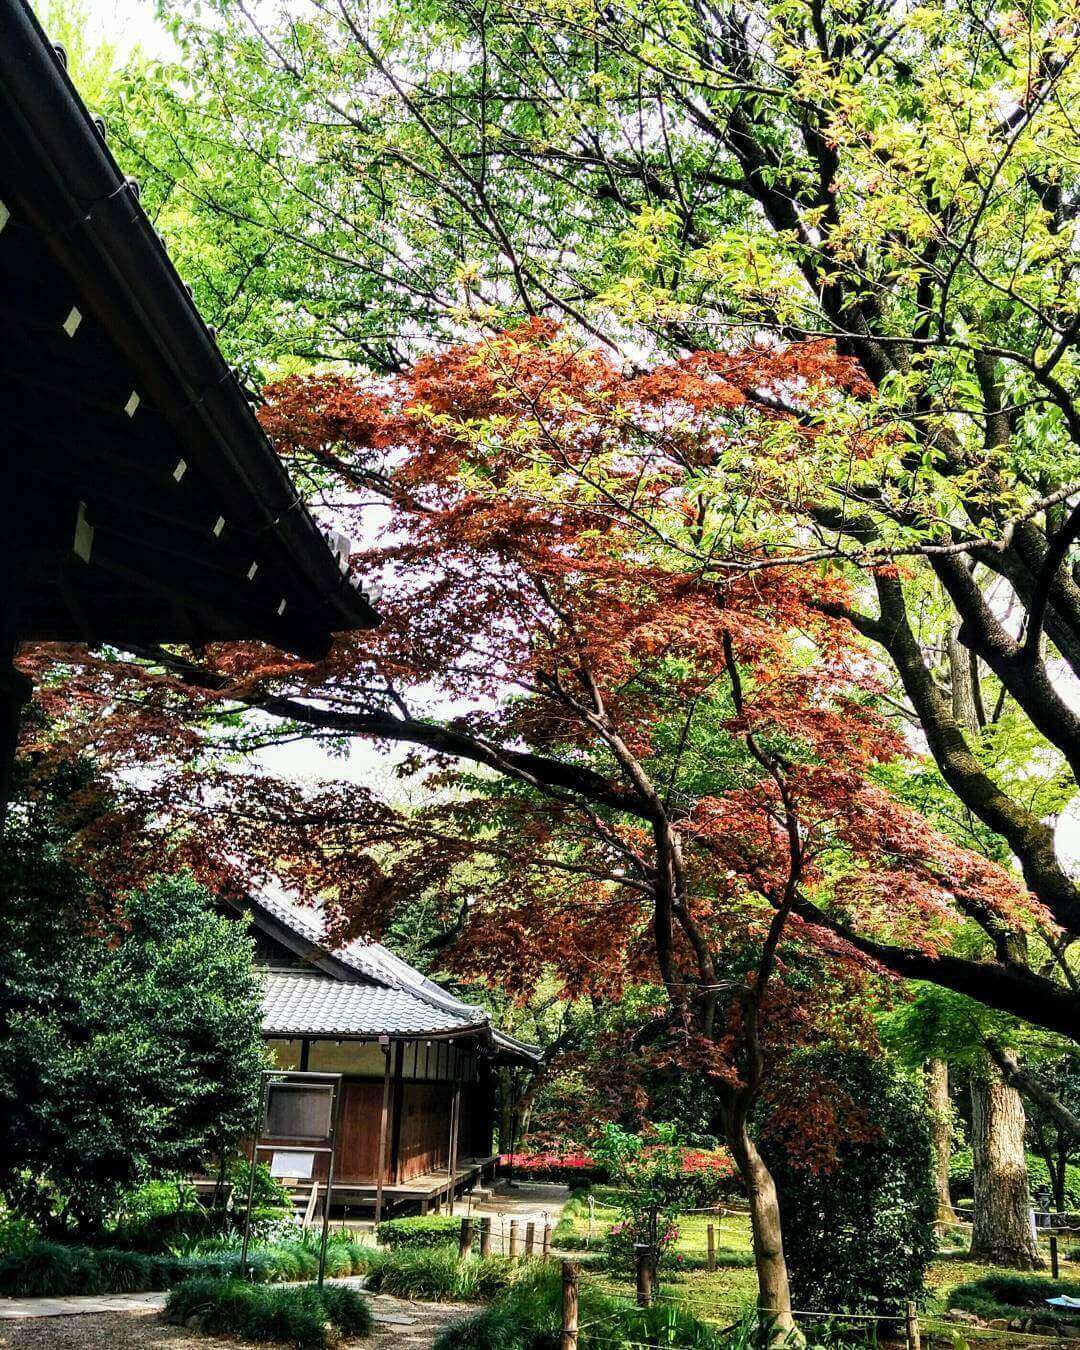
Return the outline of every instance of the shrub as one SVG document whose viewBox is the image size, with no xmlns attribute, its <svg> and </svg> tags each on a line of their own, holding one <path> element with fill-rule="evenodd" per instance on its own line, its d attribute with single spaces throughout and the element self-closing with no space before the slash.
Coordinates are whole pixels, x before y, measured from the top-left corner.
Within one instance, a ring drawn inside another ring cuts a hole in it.
<svg viewBox="0 0 1080 1350">
<path fill-rule="evenodd" d="M 607 1168 L 601 1163 L 581 1151 L 550 1151 L 507 1154 L 502 1154 L 499 1161 L 500 1167 L 505 1171 L 509 1170 L 512 1156 L 514 1177 L 519 1180 L 529 1180 L 573 1186 L 608 1181 L 610 1177 Z"/>
<path fill-rule="evenodd" d="M 684 1151 L 675 1126 L 657 1122 L 648 1138 L 628 1133 L 614 1123 L 603 1125 L 595 1152 L 624 1188 L 616 1198 L 621 1220 L 613 1225 L 605 1241 L 610 1263 L 625 1270 L 632 1267 L 633 1247 L 639 1243 L 650 1248 L 654 1277 L 663 1258 L 678 1238 L 677 1218 L 680 1210 L 692 1207 L 701 1197 L 702 1176 L 684 1171 Z"/>
<path fill-rule="evenodd" d="M 818 1090 L 830 1093 L 837 1114 L 851 1116 L 847 1133 L 838 1138 L 831 1166 L 813 1172 L 799 1155 L 799 1139 L 767 1134 L 761 1147 L 776 1180 L 795 1306 L 816 1311 L 868 1312 L 889 1315 L 921 1296 L 925 1271 L 934 1253 L 935 1199 L 925 1097 L 919 1084 L 899 1074 L 889 1062 L 855 1052 L 822 1049 L 799 1056 L 799 1073 Z"/>
<path fill-rule="evenodd" d="M 379 1244 L 392 1249 L 406 1248 L 419 1249 L 443 1246 L 456 1239 L 460 1231 L 460 1219 L 444 1215 L 435 1215 L 381 1221 L 377 1226 L 376 1231 Z"/>
<path fill-rule="evenodd" d="M 65 854 L 64 811 L 53 815 L 44 795 L 19 815 L 0 852 L 0 886 L 5 898 L 0 956 L 0 1020 L 4 1025 L 4 1053 L 0 1061 L 0 1191 L 9 1207 L 53 1236 L 102 1239 L 102 1229 L 146 1176 L 185 1172 L 236 1140 L 250 1124 L 250 1105 L 264 1061 L 257 977 L 253 974 L 251 942 L 242 925 L 214 913 L 212 897 L 188 875 L 156 878 L 123 898 L 115 913 L 89 931 L 83 921 L 89 882 L 61 860 Z"/>
<path fill-rule="evenodd" d="M 165 1311 L 169 1319 L 181 1323 L 198 1316 L 202 1329 L 211 1333 L 227 1333 L 258 1341 L 282 1341 L 305 1350 L 333 1346 L 341 1335 L 355 1337 L 369 1334 L 374 1323 L 366 1299 L 356 1290 L 342 1286 L 270 1288 L 235 1280 L 193 1279 L 170 1292 Z"/>
<path fill-rule="evenodd" d="M 654 1253 L 654 1269 L 658 1269 L 661 1262 L 679 1258 L 672 1250 L 679 1239 L 679 1228 L 673 1217 L 668 1215 L 657 1217 L 646 1211 L 637 1211 L 611 1225 L 604 1237 L 604 1247 L 607 1261 L 612 1270 L 623 1273 L 634 1268 L 635 1248 L 639 1245 L 648 1245 Z"/>
<path fill-rule="evenodd" d="M 293 1208 L 289 1193 L 280 1181 L 271 1175 L 268 1164 L 260 1162 L 255 1165 L 255 1183 L 252 1198 L 253 1209 L 291 1213 Z M 248 1189 L 251 1179 L 251 1165 L 248 1159 L 242 1156 L 235 1156 L 226 1169 L 226 1178 L 232 1189 L 233 1206 L 241 1210 L 246 1208 Z"/>
<path fill-rule="evenodd" d="M 1076 1322 L 1076 1310 L 1056 1309 L 1046 1305 L 1046 1299 L 1062 1295 L 1080 1297 L 1080 1281 L 1048 1278 L 1036 1275 L 1002 1273 L 990 1274 L 978 1280 L 955 1286 L 949 1297 L 950 1306 L 987 1318 L 1012 1318 L 1023 1313 L 1038 1309 L 1039 1321 L 1050 1322 L 1061 1321 Z"/>
<path fill-rule="evenodd" d="M 31 1221 L 3 1209 L 0 1213 L 0 1255 L 24 1250 L 38 1239 L 38 1231 Z"/>
<path fill-rule="evenodd" d="M 42 1241 L 0 1259 L 0 1294 L 7 1296 L 52 1296 L 82 1292 L 79 1254 L 83 1249 L 64 1246 L 57 1243 Z"/>
</svg>

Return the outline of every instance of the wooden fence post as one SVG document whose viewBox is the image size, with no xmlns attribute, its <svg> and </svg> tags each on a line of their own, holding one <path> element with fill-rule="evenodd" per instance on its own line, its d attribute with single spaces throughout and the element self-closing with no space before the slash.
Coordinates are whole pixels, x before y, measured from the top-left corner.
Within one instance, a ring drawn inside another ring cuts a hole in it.
<svg viewBox="0 0 1080 1350">
<path fill-rule="evenodd" d="M 535 1237 L 535 1222 L 529 1221 L 526 1226 L 525 1249 L 524 1253 L 527 1258 L 532 1257 L 534 1253 Z"/>
<path fill-rule="evenodd" d="M 710 1272 L 714 1272 L 716 1268 L 715 1227 L 713 1224 L 707 1224 L 707 1267 Z"/>
<path fill-rule="evenodd" d="M 1049 1235 L 1049 1243 L 1051 1266 L 1051 1274 L 1053 1279 L 1059 1279 L 1059 1262 L 1057 1233 L 1056 1229 L 1051 1229 Z"/>
<path fill-rule="evenodd" d="M 921 1338 L 917 1310 L 915 1302 L 909 1301 L 906 1307 L 906 1341 L 908 1350 L 921 1350 Z"/>
<path fill-rule="evenodd" d="M 509 1236 L 509 1256 L 510 1260 L 517 1260 L 520 1253 L 520 1229 L 518 1220 L 514 1219 L 510 1221 Z"/>
<path fill-rule="evenodd" d="M 653 1288 L 652 1250 L 649 1244 L 635 1244 L 634 1249 L 636 1279 L 637 1301 L 639 1306 L 647 1307 L 651 1305 Z"/>
<path fill-rule="evenodd" d="M 552 1227 L 551 1222 L 544 1223 L 542 1234 L 541 1255 L 545 1260 L 549 1258 L 551 1249 Z"/>
<path fill-rule="evenodd" d="M 469 1256 L 472 1244 L 472 1220 L 467 1216 L 461 1219 L 458 1254 L 460 1260 L 464 1260 Z"/>
<path fill-rule="evenodd" d="M 576 1265 L 569 1261 L 562 1261 L 562 1327 L 561 1350 L 577 1350 L 578 1344 L 579 1310 L 578 1295 L 578 1270 Z"/>
<path fill-rule="evenodd" d="M 487 1257 L 491 1255 L 492 1241 L 492 1221 L 490 1217 L 483 1217 L 479 1219 L 480 1241 L 480 1256 Z"/>
</svg>

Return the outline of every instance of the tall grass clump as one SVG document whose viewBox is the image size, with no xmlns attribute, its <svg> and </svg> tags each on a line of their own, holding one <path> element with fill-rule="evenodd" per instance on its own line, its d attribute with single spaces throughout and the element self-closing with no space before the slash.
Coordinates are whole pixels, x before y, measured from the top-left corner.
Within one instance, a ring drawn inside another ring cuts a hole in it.
<svg viewBox="0 0 1080 1350">
<path fill-rule="evenodd" d="M 557 1350 L 561 1340 L 562 1308 L 561 1272 L 556 1265 L 532 1266 L 503 1291 L 487 1309 L 445 1327 L 434 1343 L 434 1350 Z M 642 1308 L 610 1296 L 585 1280 L 579 1285 L 579 1350 L 608 1350 L 611 1342 L 678 1347 L 682 1350 L 731 1350 L 730 1335 L 669 1304 Z"/>
<path fill-rule="evenodd" d="M 402 1249 L 372 1253 L 366 1258 L 367 1287 L 375 1292 L 428 1301 L 480 1302 L 493 1298 L 510 1283 L 519 1267 L 503 1256 L 474 1257 L 460 1263 L 456 1245 L 429 1249 Z"/>
<path fill-rule="evenodd" d="M 240 1252 L 238 1244 L 223 1247 L 215 1238 L 182 1254 L 154 1254 L 117 1248 L 80 1246 L 37 1240 L 0 1257 L 0 1297 L 55 1297 L 71 1295 L 167 1290 L 191 1278 L 230 1279 L 239 1274 Z M 249 1279 L 256 1283 L 287 1283 L 314 1279 L 318 1271 L 318 1242 L 305 1239 L 255 1247 L 249 1253 Z M 328 1244 L 326 1272 L 331 1278 L 366 1273 L 370 1260 L 377 1254 L 343 1235 L 334 1235 Z"/>
<path fill-rule="evenodd" d="M 300 1350 L 329 1350 L 343 1337 L 354 1338 L 369 1335 L 374 1323 L 367 1300 L 357 1290 L 343 1286 L 327 1286 L 321 1290 L 312 1285 L 284 1288 L 251 1284 L 238 1280 L 218 1280 L 201 1278 L 185 1282 L 170 1292 L 166 1306 L 166 1319 L 180 1324 L 195 1321 L 199 1329 L 210 1334 L 229 1334 L 256 1341 L 283 1342 Z"/>
</svg>

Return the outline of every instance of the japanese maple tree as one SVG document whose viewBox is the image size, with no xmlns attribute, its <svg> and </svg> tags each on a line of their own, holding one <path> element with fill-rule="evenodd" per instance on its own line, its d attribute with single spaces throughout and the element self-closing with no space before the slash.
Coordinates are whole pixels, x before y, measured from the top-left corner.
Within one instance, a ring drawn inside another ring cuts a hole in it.
<svg viewBox="0 0 1080 1350">
<path fill-rule="evenodd" d="M 871 392 L 858 367 L 823 344 L 702 354 L 637 373 L 535 321 L 516 331 L 452 349 L 393 379 L 367 382 L 332 374 L 288 380 L 271 390 L 265 422 L 295 474 L 358 536 L 370 502 L 378 501 L 382 534 L 353 564 L 384 577 L 383 627 L 374 635 L 342 635 L 326 662 L 310 666 L 255 645 L 145 651 L 123 661 L 71 650 L 30 652 L 30 664 L 63 672 L 41 688 L 45 717 L 64 719 L 64 737 L 114 773 L 116 808 L 82 839 L 86 862 L 130 877 L 159 862 L 162 847 L 218 885 L 244 885 L 272 871 L 325 907 L 335 935 L 376 931 L 402 899 L 422 888 L 461 908 L 457 962 L 469 973 L 521 989 L 554 971 L 568 993 L 615 997 L 632 981 L 662 990 L 645 1053 L 669 1057 L 711 1083 L 720 1124 L 749 1193 L 762 1305 L 783 1332 L 793 1327 L 775 1189 L 747 1124 L 777 1059 L 789 1046 L 860 1034 L 837 1013 L 882 969 L 934 978 L 1023 1015 L 1039 992 L 1044 1026 L 1072 1026 L 1076 1000 L 1049 977 L 949 950 L 962 924 L 1050 934 L 1049 918 L 1007 868 L 948 839 L 878 782 L 879 769 L 909 752 L 881 705 L 874 666 L 849 616 L 850 586 L 834 567 L 753 566 L 746 553 L 724 568 L 722 468 L 761 469 L 761 493 L 812 445 L 814 419 L 796 413 Z M 416 747 L 403 771 L 428 770 L 423 806 L 407 811 L 355 784 L 308 789 L 237 769 L 226 758 L 296 735 L 335 740 L 359 736 Z M 47 729 L 34 742 L 47 762 L 52 746 Z"/>
</svg>

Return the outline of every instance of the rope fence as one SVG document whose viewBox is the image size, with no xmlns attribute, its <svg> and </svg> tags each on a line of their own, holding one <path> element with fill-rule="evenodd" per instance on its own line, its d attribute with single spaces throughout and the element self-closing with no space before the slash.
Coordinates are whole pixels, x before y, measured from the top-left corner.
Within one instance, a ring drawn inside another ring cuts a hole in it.
<svg viewBox="0 0 1080 1350">
<path fill-rule="evenodd" d="M 626 1307 L 582 1323 L 579 1318 L 579 1268 L 574 1261 L 555 1256 L 552 1250 L 554 1227 L 548 1210 L 533 1216 L 477 1215 L 471 1212 L 460 1220 L 459 1259 L 466 1259 L 478 1243 L 481 1256 L 499 1254 L 513 1260 L 560 1260 L 562 1279 L 562 1317 L 561 1350 L 578 1350 L 580 1335 L 587 1332 L 589 1344 L 622 1346 L 624 1350 L 656 1350 L 657 1342 L 630 1340 L 624 1332 L 607 1336 L 602 1331 L 625 1325 Z M 827 1324 L 862 1324 L 868 1328 L 886 1325 L 902 1335 L 909 1350 L 922 1350 L 917 1306 L 910 1301 L 889 1312 L 825 1312 L 803 1309 L 790 1309 L 792 1318 Z M 712 1327 L 738 1326 L 697 1308 L 698 1300 L 655 1288 L 654 1252 L 648 1244 L 634 1244 L 634 1276 L 637 1306 L 681 1309 Z M 707 1224 L 705 1244 L 680 1245 L 679 1256 L 704 1258 L 705 1268 L 713 1272 L 726 1263 L 717 1249 L 717 1234 L 737 1232 L 745 1238 L 749 1211 L 713 1206 L 684 1211 L 680 1217 L 707 1216 L 715 1221 Z M 1044 1210 L 1032 1211 L 1032 1223 L 1037 1238 L 1049 1240 L 1053 1277 L 1058 1278 L 1057 1236 L 1079 1232 L 1076 1224 L 1046 1225 L 1046 1220 L 1077 1217 Z M 756 1307 L 756 1315 L 777 1316 L 780 1310 Z M 663 1343 L 668 1350 L 679 1350 L 665 1335 Z"/>
</svg>

